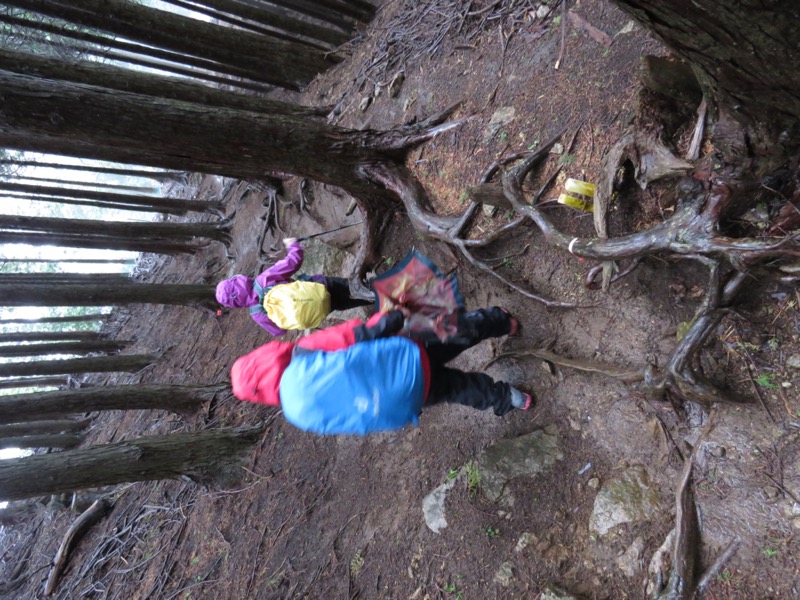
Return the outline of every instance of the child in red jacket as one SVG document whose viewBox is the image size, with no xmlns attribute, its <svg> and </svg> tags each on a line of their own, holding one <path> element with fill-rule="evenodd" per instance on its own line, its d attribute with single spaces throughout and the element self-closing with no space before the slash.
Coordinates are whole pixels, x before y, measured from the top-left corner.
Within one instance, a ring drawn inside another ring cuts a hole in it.
<svg viewBox="0 0 800 600">
<path fill-rule="evenodd" d="M 271 342 L 238 359 L 232 367 L 231 376 L 234 394 L 242 400 L 271 405 L 281 405 L 288 420 L 302 429 L 319 433 L 350 433 L 363 434 L 400 428 L 409 423 L 416 423 L 422 407 L 447 402 L 462 404 L 481 410 L 492 407 L 496 415 L 502 416 L 514 408 L 526 410 L 532 405 L 532 396 L 482 373 L 466 372 L 446 367 L 446 363 L 481 340 L 513 333 L 519 328 L 518 322 L 502 309 L 495 307 L 462 313 L 459 318 L 458 336 L 444 343 L 434 338 L 422 341 L 397 336 L 406 320 L 401 311 L 375 315 L 366 324 L 356 319 L 306 336 L 297 342 Z"/>
</svg>

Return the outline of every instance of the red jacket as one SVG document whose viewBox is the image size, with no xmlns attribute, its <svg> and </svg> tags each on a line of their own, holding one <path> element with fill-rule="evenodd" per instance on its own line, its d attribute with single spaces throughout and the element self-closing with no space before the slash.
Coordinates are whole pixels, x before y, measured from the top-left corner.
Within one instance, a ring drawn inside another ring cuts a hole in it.
<svg viewBox="0 0 800 600">
<path fill-rule="evenodd" d="M 232 389 L 235 396 L 242 400 L 274 406 L 280 405 L 280 397 L 279 393 L 281 377 L 291 361 L 293 351 L 296 345 L 309 350 L 319 350 L 330 352 L 346 348 L 356 343 L 356 328 L 364 324 L 360 319 L 353 319 L 339 325 L 316 331 L 295 342 L 284 342 L 276 341 L 270 342 L 239 358 L 232 367 L 231 372 Z M 430 386 L 430 365 L 424 347 L 420 344 L 420 357 L 425 378 L 425 395 L 426 399 Z M 367 328 L 375 325 L 386 315 L 377 312 L 366 323 Z"/>
</svg>

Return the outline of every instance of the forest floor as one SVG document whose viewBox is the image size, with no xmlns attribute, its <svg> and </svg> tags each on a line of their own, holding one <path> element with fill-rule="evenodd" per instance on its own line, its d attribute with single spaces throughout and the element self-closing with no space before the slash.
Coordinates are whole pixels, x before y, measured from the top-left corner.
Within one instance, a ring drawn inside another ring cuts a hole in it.
<svg viewBox="0 0 800 600">
<path fill-rule="evenodd" d="M 241 484 L 229 489 L 207 489 L 177 481 L 129 485 L 116 492 L 115 510 L 82 541 L 54 598 L 182 599 L 389 598 L 461 600 L 536 598 L 549 585 L 557 585 L 578 597 L 601 599 L 643 598 L 647 564 L 675 522 L 675 488 L 689 447 L 713 419 L 694 478 L 702 524 L 702 563 L 707 566 L 733 538 L 741 538 L 739 550 L 712 582 L 705 596 L 713 599 L 800 598 L 800 443 L 800 400 L 800 295 L 771 283 L 757 282 L 737 313 L 726 317 L 703 357 L 705 368 L 747 402 L 678 412 L 671 404 L 650 401 L 636 388 L 598 374 L 561 369 L 531 357 L 499 360 L 486 371 L 536 393 L 535 409 L 500 417 L 450 405 L 425 410 L 419 427 L 365 438 L 313 436 L 292 428 L 277 411 L 219 396 L 192 419 L 149 412 L 100 415 L 93 426 L 92 444 L 163 432 L 266 422 L 265 435 L 248 457 Z M 578 131 L 573 147 L 549 158 L 544 170 L 565 167 L 546 198 L 557 197 L 566 176 L 596 182 L 602 156 L 628 128 L 637 110 L 639 57 L 666 51 L 625 15 L 605 2 L 580 2 L 571 10 L 596 30 L 569 16 L 562 49 L 562 14 L 486 20 L 487 12 L 446 30 L 453 13 L 406 10 L 413 3 L 387 2 L 346 61 L 315 81 L 302 98 L 307 105 L 339 105 L 336 122 L 347 127 L 387 129 L 462 101 L 464 124 L 415 150 L 408 161 L 432 193 L 438 213 L 457 214 L 465 205 L 465 188 L 476 184 L 485 168 L 503 155 L 535 148 L 563 127 Z M 420 238 L 399 210 L 382 240 L 380 272 L 417 247 L 445 271 L 455 268 L 468 308 L 502 305 L 520 318 L 524 328 L 513 349 L 548 347 L 562 355 L 640 369 L 647 361 L 664 364 L 682 325 L 691 320 L 706 281 L 705 272 L 688 261 L 648 260 L 605 293 L 582 285 L 590 265 L 548 247 L 532 225 L 519 228 L 483 252 L 502 276 L 545 297 L 594 306 L 551 310 L 474 269 L 444 244 Z M 162 361 L 138 374 L 103 378 L 108 383 L 214 383 L 226 380 L 232 361 L 270 339 L 241 310 L 218 317 L 187 307 L 146 306 L 119 311 L 110 326 L 119 339 L 138 339 L 131 352 L 161 350 Z M 208 177 L 193 186 L 199 198 L 223 197 L 230 213 L 236 211 L 232 262 L 216 244 L 196 256 L 152 261 L 142 280 L 175 283 L 213 282 L 237 272 L 252 274 L 256 269 L 264 194 L 239 182 Z M 515 503 L 499 507 L 458 476 L 446 502 L 447 527 L 435 534 L 423 520 L 423 498 L 497 442 L 546 430 L 560 450 L 553 468 L 508 482 Z M 35 545 L 30 567 L 38 570 L 14 598 L 39 598 L 48 565 L 75 514 L 48 511 L 40 514 L 34 528 L 5 535 L 7 561 L 23 546 Z M 359 219 L 343 216 L 349 200 L 318 186 L 309 216 L 282 205 L 284 234 L 298 236 Z M 603 531 L 590 527 L 597 498 L 611 483 L 631 479 L 648 500 L 630 520 Z M 659 217 L 661 191 L 625 188 L 611 216 L 612 235 L 641 228 Z M 480 370 L 510 343 L 500 340 L 480 344 L 455 362 L 462 369 Z M 591 236 L 592 216 L 556 204 L 550 214 L 563 229 Z M 480 215 L 477 232 L 508 221 L 510 214 Z M 387 88 L 401 69 L 405 78 L 394 97 Z M 341 234 L 330 242 L 351 248 L 355 236 Z M 297 180 L 286 182 L 286 198 L 297 196 Z"/>
</svg>

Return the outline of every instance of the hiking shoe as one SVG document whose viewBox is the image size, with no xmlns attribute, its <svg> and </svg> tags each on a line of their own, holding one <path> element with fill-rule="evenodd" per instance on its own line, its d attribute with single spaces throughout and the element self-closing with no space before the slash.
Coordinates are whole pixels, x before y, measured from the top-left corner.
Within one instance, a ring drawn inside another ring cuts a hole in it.
<svg viewBox="0 0 800 600">
<path fill-rule="evenodd" d="M 513 407 L 522 410 L 528 410 L 533 404 L 533 398 L 531 394 L 524 392 L 513 387 L 511 387 L 511 403 Z"/>
<path fill-rule="evenodd" d="M 521 330 L 521 324 L 518 319 L 512 316 L 510 312 L 506 309 L 502 307 L 499 307 L 502 312 L 509 316 L 510 324 L 510 328 L 508 334 L 510 336 L 516 336 L 520 334 Z"/>
</svg>

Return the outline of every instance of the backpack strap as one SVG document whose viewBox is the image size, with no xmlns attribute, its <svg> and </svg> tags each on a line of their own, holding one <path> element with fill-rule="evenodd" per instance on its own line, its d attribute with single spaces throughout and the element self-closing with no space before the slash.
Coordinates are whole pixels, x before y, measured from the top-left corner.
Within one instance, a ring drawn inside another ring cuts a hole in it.
<svg viewBox="0 0 800 600">
<path fill-rule="evenodd" d="M 258 297 L 258 304 L 253 306 L 249 307 L 249 313 L 253 315 L 261 313 L 266 314 L 266 311 L 263 305 L 265 295 L 275 286 L 268 286 L 267 288 L 263 288 L 258 282 L 254 280 L 253 288 L 256 293 Z"/>
</svg>

